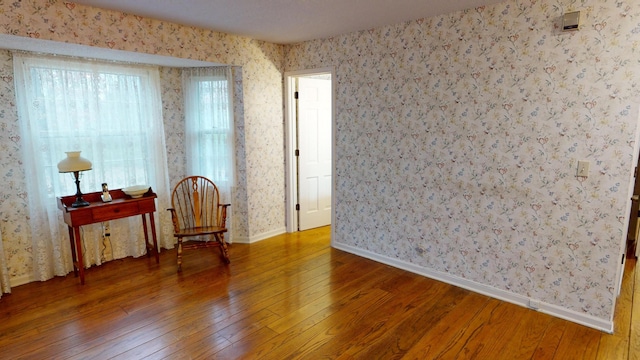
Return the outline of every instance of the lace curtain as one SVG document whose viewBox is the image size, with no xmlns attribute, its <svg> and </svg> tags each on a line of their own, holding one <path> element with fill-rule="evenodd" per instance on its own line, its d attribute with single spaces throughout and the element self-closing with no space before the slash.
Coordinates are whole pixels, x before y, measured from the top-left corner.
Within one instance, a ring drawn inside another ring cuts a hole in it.
<svg viewBox="0 0 640 360">
<path fill-rule="evenodd" d="M 209 67 L 207 68 L 193 68 L 183 69 L 183 83 L 185 107 L 185 121 L 187 172 L 191 175 L 199 175 L 207 177 L 214 182 L 219 189 L 222 203 L 230 203 L 233 209 L 232 192 L 235 180 L 234 134 L 231 71 L 230 67 Z M 232 227 L 233 219 L 232 210 L 228 212 L 227 221 L 228 232 L 225 236 L 225 241 L 231 243 L 233 239 Z"/>
<path fill-rule="evenodd" d="M 36 56 L 31 54 L 14 53 L 14 65 L 17 105 L 24 147 L 23 152 L 27 183 L 33 256 L 34 280 L 46 280 L 57 275 L 65 275 L 73 270 L 67 227 L 57 206 L 56 197 L 75 194 L 75 184 L 71 174 L 58 174 L 57 163 L 65 157 L 65 151 L 82 151 L 81 155 L 93 162 L 93 170 L 82 172 L 81 189 L 83 193 L 100 191 L 102 182 L 112 189 L 141 184 L 150 185 L 158 195 L 157 209 L 169 208 L 169 185 L 162 119 L 158 68 L 91 61 L 72 58 Z M 85 267 L 122 257 L 143 255 L 146 251 L 140 216 L 81 227 Z M 159 247 L 173 248 L 173 240 L 170 227 L 160 226 L 171 222 L 166 211 L 155 211 Z M 106 224 L 110 226 L 110 236 L 103 236 Z"/>
</svg>

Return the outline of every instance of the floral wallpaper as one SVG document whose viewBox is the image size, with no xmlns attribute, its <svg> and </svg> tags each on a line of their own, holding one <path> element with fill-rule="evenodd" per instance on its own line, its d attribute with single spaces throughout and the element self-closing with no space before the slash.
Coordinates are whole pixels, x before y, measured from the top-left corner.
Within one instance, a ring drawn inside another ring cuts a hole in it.
<svg viewBox="0 0 640 360">
<path fill-rule="evenodd" d="M 15 104 L 15 94 L 14 90 L 12 57 L 9 51 L 0 51 L 0 107 L 0 149 L 0 181 L 2 188 L 0 195 L 0 227 L 8 273 L 12 278 L 21 277 L 31 271 L 31 248 L 30 231 L 28 223 L 29 212 L 27 206 L 25 173 L 21 165 L 23 160 L 20 150 L 21 139 Z"/>
<path fill-rule="evenodd" d="M 417 268 L 514 294 L 608 322 L 612 320 L 622 246 L 625 240 L 637 133 L 640 86 L 640 2 L 633 0 L 604 0 L 546 1 L 513 1 L 300 44 L 286 48 L 285 67 L 287 71 L 334 66 L 336 75 L 336 178 L 334 244 Z M 560 32 L 562 13 L 581 10 L 583 27 L 577 32 Z M 589 177 L 576 177 L 577 160 L 590 162 Z"/>
<path fill-rule="evenodd" d="M 233 65 L 235 89 L 237 168 L 238 174 L 232 211 L 235 219 L 233 227 L 235 241 L 248 241 L 284 228 L 284 181 L 282 79 L 284 46 L 232 35 L 145 18 L 138 16 L 84 6 L 67 1 L 48 0 L 44 1 L 0 2 L 0 34 L 27 37 L 112 49 L 184 58 Z M 0 182 L 4 190 L 0 193 L 0 228 L 6 265 L 14 285 L 31 281 L 31 244 L 28 224 L 27 197 L 22 166 L 21 142 L 16 114 L 11 53 L 7 50 L 0 50 Z M 161 72 L 165 131 L 171 184 L 184 175 L 184 159 L 181 98 L 179 92 L 181 82 L 179 69 L 163 68 Z"/>
<path fill-rule="evenodd" d="M 558 0 L 512 1 L 286 47 L 235 36 L 54 0 L 39 2 L 1 2 L 0 31 L 5 34 L 215 62 L 234 65 L 236 87 L 238 178 L 236 197 L 241 215 L 233 230 L 247 239 L 284 228 L 283 71 L 334 66 L 336 73 L 336 142 L 335 244 L 474 283 L 610 322 L 613 314 L 619 257 L 625 236 L 637 134 L 640 73 L 640 3 L 634 0 Z M 15 110 L 10 52 L 0 51 L 0 179 L 5 190 L 0 195 L 0 229 L 11 278 L 18 280 L 30 272 L 30 249 L 19 134 Z M 168 82 L 164 109 L 171 179 L 181 176 L 183 156 L 179 146 L 179 105 Z M 582 30 L 575 32 L 560 32 L 560 18 L 564 11 L 582 10 Z M 590 162 L 589 178 L 574 176 L 580 159 Z M 164 79 L 178 76 L 170 69 L 161 70 Z"/>
</svg>

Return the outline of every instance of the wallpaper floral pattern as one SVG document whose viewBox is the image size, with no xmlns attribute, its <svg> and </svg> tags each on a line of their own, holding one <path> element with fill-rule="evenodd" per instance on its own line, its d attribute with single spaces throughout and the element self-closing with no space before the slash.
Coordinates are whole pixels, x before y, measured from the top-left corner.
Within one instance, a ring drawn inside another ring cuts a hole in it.
<svg viewBox="0 0 640 360">
<path fill-rule="evenodd" d="M 336 70 L 336 197 L 334 242 L 461 278 L 605 320 L 613 316 L 617 263 L 624 237 L 638 118 L 639 86 L 640 3 L 634 0 L 513 1 L 285 47 L 235 36 L 77 5 L 71 1 L 45 1 L 0 2 L 0 31 L 5 34 L 224 63 L 236 66 L 237 79 L 242 85 L 241 104 L 237 104 L 239 186 L 236 195 L 246 220 L 235 225 L 248 238 L 284 227 L 284 193 L 282 71 L 334 66 Z M 11 276 L 16 278 L 28 273 L 30 258 L 24 185 L 9 52 L 0 52 L 0 175 L 4 190 L 0 195 L 0 223 Z M 177 116 L 170 95 L 164 109 L 171 176 L 175 180 L 181 170 Z M 559 32 L 559 16 L 570 10 L 583 10 L 583 29 L 572 34 Z M 589 160 L 591 169 L 589 178 L 575 178 L 576 161 Z M 176 76 L 165 69 L 162 76 Z"/>
<path fill-rule="evenodd" d="M 20 131 L 17 119 L 13 78 L 13 67 L 11 54 L 7 51 L 0 51 L 0 76 L 2 80 L 0 84 L 0 134 L 0 175 L 2 187 L 0 194 L 0 227 L 4 248 L 4 253 L 10 278 L 19 277 L 31 271 L 31 246 L 26 193 L 25 173 L 21 164 L 23 160 L 20 150 Z"/>
<path fill-rule="evenodd" d="M 235 219 L 233 227 L 236 240 L 247 241 L 284 228 L 284 185 L 282 84 L 283 46 L 127 14 L 79 5 L 72 2 L 52 0 L 40 1 L 5 2 L 0 0 L 0 33 L 7 35 L 27 37 L 98 47 L 199 60 L 233 65 L 235 84 L 235 100 L 237 164 L 238 175 L 232 209 Z M 29 281 L 32 264 L 27 205 L 22 165 L 21 142 L 16 110 L 11 53 L 3 49 L 0 53 L 0 181 L 4 190 L 0 193 L 0 224 L 7 267 L 13 282 L 22 283 Z M 181 98 L 179 93 L 181 81 L 178 69 L 162 68 L 161 75 L 163 86 L 163 111 L 170 177 L 172 184 L 184 175 L 184 159 Z"/>
<path fill-rule="evenodd" d="M 625 240 L 640 96 L 640 2 L 633 0 L 586 0 L 578 1 L 513 1 L 300 44 L 286 49 L 286 70 L 336 67 L 336 212 L 334 243 L 512 293 L 608 321 L 613 317 L 618 264 Z M 582 10 L 582 29 L 577 32 L 560 32 L 560 17 L 565 11 Z M 589 178 L 576 177 L 578 159 L 590 162 Z"/>
</svg>

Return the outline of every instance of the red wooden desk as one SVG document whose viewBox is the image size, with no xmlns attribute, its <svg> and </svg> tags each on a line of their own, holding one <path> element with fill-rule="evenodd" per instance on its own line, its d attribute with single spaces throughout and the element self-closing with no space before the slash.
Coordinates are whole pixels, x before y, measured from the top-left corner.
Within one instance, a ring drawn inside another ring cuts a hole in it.
<svg viewBox="0 0 640 360">
<path fill-rule="evenodd" d="M 120 189 L 109 191 L 112 198 L 111 202 L 102 202 L 101 198 L 102 192 L 91 193 L 82 195 L 83 199 L 90 203 L 89 206 L 74 208 L 70 205 L 77 199 L 75 195 L 57 198 L 58 208 L 63 211 L 64 221 L 68 226 L 75 275 L 80 275 L 81 284 L 84 284 L 84 267 L 82 247 L 82 240 L 80 234 L 80 226 L 128 217 L 141 214 L 148 257 L 153 251 L 157 263 L 159 263 L 159 257 L 154 218 L 156 194 L 151 189 L 140 198 L 131 198 Z M 149 243 L 146 217 L 147 213 L 150 219 L 152 242 Z"/>
</svg>

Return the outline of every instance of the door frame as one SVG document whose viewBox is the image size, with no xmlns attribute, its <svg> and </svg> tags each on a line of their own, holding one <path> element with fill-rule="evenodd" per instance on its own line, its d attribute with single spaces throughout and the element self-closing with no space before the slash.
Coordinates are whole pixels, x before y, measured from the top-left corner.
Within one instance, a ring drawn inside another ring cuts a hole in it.
<svg viewBox="0 0 640 360">
<path fill-rule="evenodd" d="M 627 194 L 628 203 L 626 210 L 629 215 L 626 219 L 624 225 L 628 229 L 626 234 L 623 234 L 623 240 L 620 246 L 621 261 L 620 262 L 616 259 L 618 266 L 616 274 L 616 285 L 615 294 L 617 298 L 621 294 L 622 284 L 626 264 L 627 250 L 627 245 L 629 241 L 629 230 L 633 228 L 632 221 L 638 222 L 637 211 L 633 210 L 637 205 L 637 202 L 634 202 L 633 197 L 635 193 L 636 187 L 640 182 L 640 168 L 640 126 L 636 127 L 633 145 L 633 156 L 631 169 L 631 177 L 629 180 L 630 185 Z M 636 107 L 636 114 L 637 124 L 640 124 L 640 115 L 638 112 L 640 108 Z M 614 313 L 617 303 L 618 302 L 614 302 Z M 636 258 L 639 254 L 637 248 L 636 249 Z M 635 239 L 636 245 L 638 244 L 638 239 Z"/>
<path fill-rule="evenodd" d="M 298 231 L 298 220 L 297 211 L 295 207 L 298 202 L 297 167 L 297 163 L 295 154 L 296 144 L 297 124 L 296 126 L 295 82 L 297 78 L 302 77 L 324 74 L 329 74 L 331 79 L 331 124 L 332 128 L 331 143 L 331 151 L 332 159 L 331 168 L 332 174 L 331 183 L 331 224 L 334 225 L 335 215 L 335 189 L 336 185 L 335 172 L 335 136 L 336 132 L 335 119 L 335 69 L 331 67 L 286 72 L 284 73 L 285 97 L 285 162 L 286 182 L 285 201 L 286 231 L 290 233 Z M 333 240 L 333 225 L 331 231 Z"/>
</svg>

